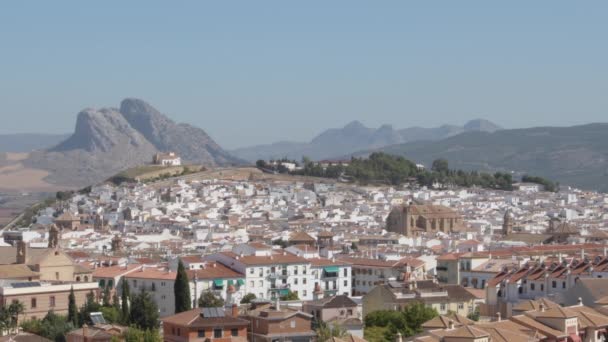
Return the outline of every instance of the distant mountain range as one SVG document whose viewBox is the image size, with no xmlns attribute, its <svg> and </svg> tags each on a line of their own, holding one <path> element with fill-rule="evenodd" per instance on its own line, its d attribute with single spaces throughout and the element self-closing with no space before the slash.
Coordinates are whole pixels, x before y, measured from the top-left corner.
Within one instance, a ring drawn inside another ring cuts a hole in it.
<svg viewBox="0 0 608 342">
<path fill-rule="evenodd" d="M 34 150 L 45 149 L 50 147 L 56 145 L 67 138 L 70 134 L 49 134 L 27 133 L 21 134 L 6 134 L 0 135 L 0 153 L 5 152 L 21 153 L 25 152 L 29 152 Z"/>
<path fill-rule="evenodd" d="M 519 175 L 526 174 L 545 177 L 563 184 L 593 190 L 608 191 L 608 128 L 608 123 L 594 123 L 585 125 L 566 127 L 542 127 L 501 130 L 493 132 L 467 132 L 438 141 L 420 141 L 384 147 L 377 150 L 392 154 L 400 155 L 429 166 L 434 159 L 443 158 L 448 160 L 451 168 L 486 171 L 512 171 Z M 360 156 L 367 155 L 369 151 L 354 154 Z"/>
<path fill-rule="evenodd" d="M 210 138 L 204 130 L 187 124 L 176 123 L 142 100 L 136 99 L 126 99 L 121 102 L 120 108 L 85 109 L 78 114 L 74 133 L 51 148 L 31 152 L 27 158 L 18 160 L 19 166 L 25 169 L 43 170 L 49 174 L 43 180 L 51 184 L 69 186 L 84 186 L 98 182 L 123 170 L 151 162 L 153 155 L 158 152 L 175 151 L 185 162 L 213 166 L 239 165 L 245 162 L 229 154 Z M 19 170 L 14 164 L 9 171 Z"/>
<path fill-rule="evenodd" d="M 378 128 L 368 128 L 358 121 L 354 121 L 341 128 L 328 129 L 317 136 L 307 143 L 301 142 L 283 141 L 270 144 L 241 148 L 230 151 L 234 156 L 253 162 L 259 159 L 269 160 L 285 157 L 292 159 L 299 160 L 304 156 L 317 160 L 334 158 L 358 151 L 379 148 L 385 146 L 421 140 L 441 140 L 465 132 L 477 131 L 494 132 L 503 128 L 487 120 L 477 119 L 468 122 L 463 126 L 448 125 L 432 128 L 413 127 L 401 129 L 396 129 L 389 125 L 383 125 Z"/>
</svg>

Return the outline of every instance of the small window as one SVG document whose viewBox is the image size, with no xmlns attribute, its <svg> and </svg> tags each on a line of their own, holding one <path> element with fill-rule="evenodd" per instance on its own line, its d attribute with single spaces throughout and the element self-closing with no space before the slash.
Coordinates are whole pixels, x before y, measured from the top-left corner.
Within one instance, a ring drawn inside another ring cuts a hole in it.
<svg viewBox="0 0 608 342">
<path fill-rule="evenodd" d="M 236 337 L 238 336 L 238 330 L 237 328 L 233 328 L 232 330 L 231 328 L 231 336 Z"/>
<path fill-rule="evenodd" d="M 353 310 L 352 309 L 348 309 L 347 312 L 348 315 L 351 316 L 353 315 Z"/>
<path fill-rule="evenodd" d="M 59 272 L 55 272 L 55 276 L 56 280 L 59 280 L 60 279 Z"/>
<path fill-rule="evenodd" d="M 203 329 L 199 330 L 198 329 L 198 333 L 197 336 L 200 337 L 205 337 L 205 330 L 201 330 Z"/>
<path fill-rule="evenodd" d="M 535 289 L 535 283 L 531 283 L 530 286 L 530 288 L 533 292 Z"/>
<path fill-rule="evenodd" d="M 552 281 L 552 288 L 556 288 L 557 284 L 556 285 L 556 281 Z"/>
<path fill-rule="evenodd" d="M 55 296 L 50 296 L 49 299 L 49 306 L 51 307 L 55 307 Z"/>
<path fill-rule="evenodd" d="M 296 321 L 294 320 L 293 319 L 290 323 L 290 327 L 292 328 L 296 328 Z"/>
<path fill-rule="evenodd" d="M 37 306 L 37 302 L 36 298 L 31 298 L 31 308 L 36 308 Z"/>
<path fill-rule="evenodd" d="M 566 282 L 562 282 L 562 288 L 565 289 L 566 287 Z"/>
<path fill-rule="evenodd" d="M 221 338 L 222 336 L 222 329 L 214 329 L 214 338 Z"/>
<path fill-rule="evenodd" d="M 181 336 L 181 330 L 179 327 L 177 330 L 177 336 Z"/>
</svg>

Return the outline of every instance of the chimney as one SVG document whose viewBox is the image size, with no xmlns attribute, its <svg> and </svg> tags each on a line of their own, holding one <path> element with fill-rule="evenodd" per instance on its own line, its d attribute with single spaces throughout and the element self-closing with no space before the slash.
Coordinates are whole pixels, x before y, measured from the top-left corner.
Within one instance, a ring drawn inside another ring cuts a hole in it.
<svg viewBox="0 0 608 342">
<path fill-rule="evenodd" d="M 582 297 L 578 297 L 578 306 L 583 306 L 583 302 Z"/>
<path fill-rule="evenodd" d="M 85 324 L 82 326 L 83 336 L 83 342 L 87 342 L 88 338 L 88 328 L 87 324 Z"/>
<path fill-rule="evenodd" d="M 448 325 L 449 327 L 448 328 L 449 330 L 453 330 L 454 328 L 454 324 L 453 320 L 449 320 Z"/>
<path fill-rule="evenodd" d="M 496 320 L 497 322 L 501 322 L 501 314 L 502 313 L 498 312 L 496 314 Z"/>
<path fill-rule="evenodd" d="M 542 303 L 541 301 L 540 306 L 539 308 L 540 312 L 544 312 L 545 310 L 545 306 L 543 302 Z"/>
<path fill-rule="evenodd" d="M 238 305 L 235 303 L 233 303 L 231 309 L 232 318 L 233 317 L 238 318 L 239 314 Z"/>
<path fill-rule="evenodd" d="M 585 252 L 584 248 L 582 249 L 581 250 L 581 259 L 584 260 L 585 256 Z"/>
</svg>

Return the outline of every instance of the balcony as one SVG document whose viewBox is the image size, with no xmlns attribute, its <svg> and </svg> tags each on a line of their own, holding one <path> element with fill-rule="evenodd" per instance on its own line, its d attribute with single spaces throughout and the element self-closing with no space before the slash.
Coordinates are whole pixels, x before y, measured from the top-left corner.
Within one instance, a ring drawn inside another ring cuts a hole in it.
<svg viewBox="0 0 608 342">
<path fill-rule="evenodd" d="M 268 274 L 268 278 L 272 279 L 283 278 L 287 278 L 289 275 L 289 273 L 287 272 L 273 272 Z"/>
<path fill-rule="evenodd" d="M 338 290 L 336 289 L 331 289 L 327 290 L 324 290 L 324 295 L 329 296 L 333 296 L 337 294 Z"/>
</svg>

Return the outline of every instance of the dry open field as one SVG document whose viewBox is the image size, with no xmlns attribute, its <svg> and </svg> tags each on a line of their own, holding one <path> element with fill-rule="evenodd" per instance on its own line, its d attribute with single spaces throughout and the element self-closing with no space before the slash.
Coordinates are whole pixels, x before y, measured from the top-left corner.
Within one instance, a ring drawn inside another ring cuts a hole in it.
<svg viewBox="0 0 608 342">
<path fill-rule="evenodd" d="M 60 187 L 49 183 L 44 180 L 49 174 L 48 172 L 43 170 L 25 167 L 21 161 L 27 158 L 28 154 L 24 153 L 4 153 L 2 157 L 3 162 L 0 166 L 0 191 L 39 191 L 48 192 L 60 190 Z"/>
</svg>

